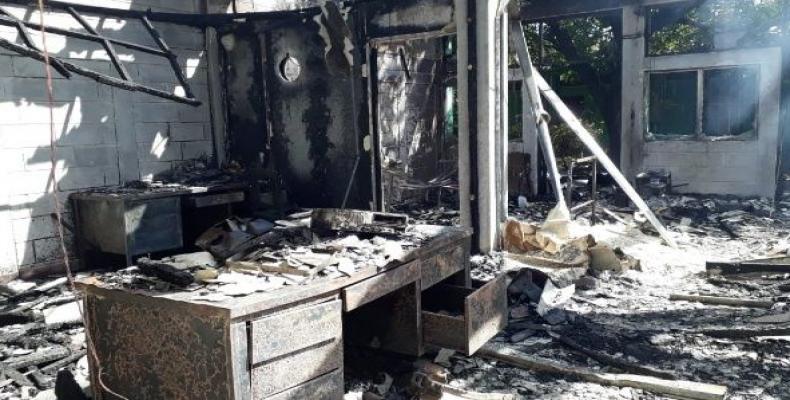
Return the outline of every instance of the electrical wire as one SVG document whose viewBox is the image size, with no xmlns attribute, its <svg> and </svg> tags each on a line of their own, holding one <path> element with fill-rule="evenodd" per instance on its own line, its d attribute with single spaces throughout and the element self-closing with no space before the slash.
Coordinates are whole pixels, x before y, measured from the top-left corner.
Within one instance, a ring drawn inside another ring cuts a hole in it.
<svg viewBox="0 0 790 400">
<path fill-rule="evenodd" d="M 62 209 L 58 192 L 57 164 L 56 149 L 56 132 L 54 118 L 54 108 L 53 81 L 45 28 L 45 11 L 44 0 L 38 0 L 39 21 L 45 69 L 47 98 L 49 113 L 50 137 L 50 180 L 52 189 L 58 237 L 67 279 L 70 289 L 76 295 L 79 313 L 84 324 L 87 352 L 93 360 L 96 371 L 97 381 L 103 390 L 123 400 L 129 399 L 113 391 L 106 386 L 102 378 L 102 368 L 94 344 L 91 332 L 87 325 L 81 293 L 77 290 L 69 259 L 69 254 L 64 237 Z"/>
</svg>

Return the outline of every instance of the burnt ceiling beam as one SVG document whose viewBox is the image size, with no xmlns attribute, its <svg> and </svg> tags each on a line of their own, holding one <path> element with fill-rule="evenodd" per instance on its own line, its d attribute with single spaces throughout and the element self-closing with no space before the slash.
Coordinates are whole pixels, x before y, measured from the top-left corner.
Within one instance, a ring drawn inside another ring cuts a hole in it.
<svg viewBox="0 0 790 400">
<path fill-rule="evenodd" d="M 110 76 L 85 68 L 64 60 L 49 55 L 50 62 L 57 62 L 64 66 L 67 70 L 76 74 L 81 75 L 94 80 L 100 83 L 120 88 L 126 90 L 146 93 L 177 102 L 197 106 L 201 104 L 198 99 L 182 97 L 168 92 Z M 45 63 L 47 58 L 44 52 L 31 48 L 13 43 L 5 39 L 0 38 L 0 47 L 14 52 L 20 55 L 40 61 Z"/>
<path fill-rule="evenodd" d="M 113 44 L 125 47 L 129 49 L 143 52 L 163 57 L 167 57 L 167 53 L 159 49 L 122 40 L 107 38 L 89 33 L 75 31 L 49 26 L 44 26 L 43 30 L 50 33 L 91 41 L 99 43 L 103 43 L 105 40 Z M 5 16 L 0 16 L 0 25 L 4 25 L 8 26 L 17 27 L 20 21 L 25 27 L 40 31 L 42 27 L 41 25 L 33 22 L 23 21 Z"/>
<path fill-rule="evenodd" d="M 167 54 L 166 58 L 167 58 L 179 82 L 184 89 L 187 98 L 194 98 L 192 91 L 177 60 L 177 56 L 171 51 L 169 47 L 163 39 L 158 31 L 147 17 L 144 16 L 139 18 L 153 39 L 163 52 Z"/>
<path fill-rule="evenodd" d="M 102 42 L 103 47 L 107 53 L 121 78 L 127 81 L 131 80 L 130 76 L 124 65 L 120 60 L 111 42 L 105 38 Z M 76 21 L 78 21 L 83 28 L 89 33 L 93 35 L 99 36 L 99 33 L 73 8 L 69 6 L 68 11 Z"/>
<path fill-rule="evenodd" d="M 17 18 L 10 13 L 3 9 L 0 9 L 0 15 L 4 15 L 14 20 L 20 37 L 25 44 L 32 49 L 41 51 L 33 41 L 24 25 L 23 21 Z M 59 74 L 65 78 L 70 78 L 71 74 L 59 60 L 51 59 L 50 64 Z"/>
<path fill-rule="evenodd" d="M 70 7 L 79 12 L 106 17 L 113 17 L 123 19 L 138 19 L 145 17 L 154 22 L 164 22 L 203 28 L 210 26 L 218 26 L 246 20 L 258 20 L 281 21 L 285 19 L 292 20 L 298 20 L 306 17 L 310 17 L 320 14 L 321 10 L 317 7 L 296 11 L 208 14 L 160 12 L 136 10 L 126 10 L 106 7 L 85 5 L 55 0 L 47 0 L 44 7 L 51 10 L 58 10 L 67 11 Z M 38 7 L 37 0 L 0 0 L 0 3 L 30 7 Z"/>
<path fill-rule="evenodd" d="M 535 22 L 540 21 L 606 13 L 620 10 L 624 7 L 629 5 L 638 3 L 638 0 L 532 0 L 530 3 L 522 2 L 520 12 L 518 15 L 523 22 Z"/>
</svg>

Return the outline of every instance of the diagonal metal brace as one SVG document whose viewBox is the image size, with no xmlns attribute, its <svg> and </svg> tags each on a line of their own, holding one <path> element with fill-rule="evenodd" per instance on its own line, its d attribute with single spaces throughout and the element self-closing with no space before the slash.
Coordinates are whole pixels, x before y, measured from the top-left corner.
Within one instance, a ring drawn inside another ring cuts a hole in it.
<svg viewBox="0 0 790 400">
<path fill-rule="evenodd" d="M 110 41 L 105 38 L 101 42 L 103 47 L 108 54 L 120 77 L 127 81 L 131 81 L 129 74 L 125 67 L 120 60 L 115 50 Z M 72 16 L 77 21 L 81 24 L 86 31 L 93 35 L 100 36 L 98 32 L 80 15 L 76 11 L 73 7 L 68 7 L 67 10 Z"/>
<path fill-rule="evenodd" d="M 27 31 L 23 22 L 4 9 L 0 8 L 0 14 L 4 15 L 11 19 L 15 20 L 17 30 L 23 42 L 29 47 L 36 50 L 41 51 L 35 44 Z M 50 61 L 51 66 L 62 76 L 66 78 L 70 78 L 71 74 L 59 60 L 51 58 Z"/>
</svg>

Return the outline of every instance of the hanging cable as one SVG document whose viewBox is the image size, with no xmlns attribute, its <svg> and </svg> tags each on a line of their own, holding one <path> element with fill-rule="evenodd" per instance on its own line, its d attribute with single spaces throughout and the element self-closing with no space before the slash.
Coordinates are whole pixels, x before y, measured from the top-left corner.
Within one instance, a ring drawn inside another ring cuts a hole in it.
<svg viewBox="0 0 790 400">
<path fill-rule="evenodd" d="M 69 255 L 64 237 L 62 209 L 58 192 L 57 162 L 56 151 L 56 132 L 54 118 L 54 110 L 53 81 L 45 28 L 45 13 L 44 0 L 38 0 L 39 21 L 45 69 L 47 98 L 49 113 L 50 139 L 50 160 L 51 166 L 49 179 L 52 189 L 58 237 L 67 279 L 70 288 L 77 298 L 78 309 L 83 322 L 86 341 L 87 352 L 92 359 L 95 367 L 97 380 L 102 390 L 123 400 L 129 399 L 113 391 L 106 386 L 102 378 L 102 368 L 96 351 L 91 333 L 86 323 L 84 308 L 81 293 L 77 291 L 69 259 Z"/>
</svg>

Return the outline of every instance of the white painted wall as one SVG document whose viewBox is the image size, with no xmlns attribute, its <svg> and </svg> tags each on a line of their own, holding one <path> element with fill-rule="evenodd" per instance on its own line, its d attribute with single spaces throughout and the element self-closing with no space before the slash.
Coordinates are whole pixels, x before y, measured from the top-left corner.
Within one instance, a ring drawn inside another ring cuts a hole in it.
<svg viewBox="0 0 790 400">
<path fill-rule="evenodd" d="M 103 85 L 78 75 L 66 80 L 54 72 L 56 150 L 59 198 L 64 202 L 71 192 L 139 179 L 148 179 L 184 161 L 213 153 L 203 32 L 198 29 L 153 22 L 176 53 L 195 94 L 205 104 L 196 108 L 140 93 L 133 93 Z M 52 216 L 54 206 L 50 179 L 49 120 L 43 63 L 0 49 L 0 278 L 30 265 L 55 261 L 61 259 Z M 178 93 L 177 81 L 166 59 L 115 47 L 133 79 L 141 83 Z M 47 42 L 51 53 L 97 71 L 116 74 L 101 45 L 56 35 L 47 35 Z M 179 12 L 199 12 L 201 0 L 81 0 L 76 3 L 132 9 Z M 155 47 L 141 23 L 85 16 L 89 23 L 106 35 Z M 82 27 L 65 13 L 45 13 L 46 24 L 81 31 Z M 23 8 L 5 7 L 19 17 L 38 23 L 39 15 Z M 15 29 L 0 26 L 0 37 L 22 44 Z M 35 40 L 41 42 L 38 33 L 30 31 Z"/>
<path fill-rule="evenodd" d="M 644 19 L 637 6 L 624 8 L 623 79 L 622 146 L 621 151 L 622 169 L 631 179 L 637 172 L 653 169 L 663 169 L 671 171 L 674 184 L 689 184 L 675 190 L 679 192 L 773 197 L 776 189 L 779 137 L 779 119 L 781 64 L 781 50 L 777 48 L 731 50 L 694 54 L 653 57 L 644 57 L 645 41 L 641 33 L 644 29 Z M 645 76 L 652 71 L 662 71 L 731 66 L 756 64 L 760 71 L 757 135 L 753 139 L 712 141 L 708 140 L 646 140 L 645 100 L 648 96 Z"/>
</svg>

